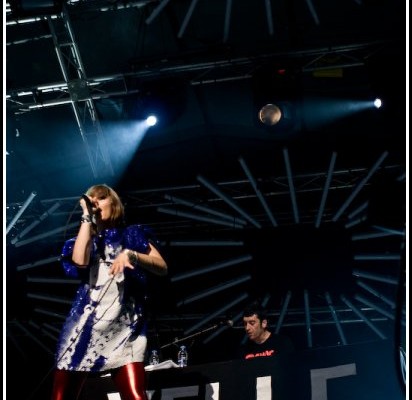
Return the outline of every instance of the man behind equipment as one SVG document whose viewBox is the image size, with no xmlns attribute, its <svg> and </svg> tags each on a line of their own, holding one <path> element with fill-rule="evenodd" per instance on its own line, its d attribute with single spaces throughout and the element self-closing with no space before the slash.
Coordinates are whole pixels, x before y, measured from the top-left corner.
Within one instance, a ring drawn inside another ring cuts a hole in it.
<svg viewBox="0 0 412 400">
<path fill-rule="evenodd" d="M 253 305 L 245 309 L 243 313 L 243 324 L 248 338 L 247 342 L 240 347 L 240 358 L 246 360 L 258 357 L 272 357 L 280 355 L 290 354 L 294 352 L 294 346 L 288 337 L 272 333 L 268 328 L 268 321 L 266 313 L 262 308 L 257 305 Z"/>
</svg>

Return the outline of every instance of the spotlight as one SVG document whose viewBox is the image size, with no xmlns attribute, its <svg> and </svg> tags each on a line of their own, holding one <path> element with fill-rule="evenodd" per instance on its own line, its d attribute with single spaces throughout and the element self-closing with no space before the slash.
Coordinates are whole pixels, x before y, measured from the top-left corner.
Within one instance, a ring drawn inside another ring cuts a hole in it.
<svg viewBox="0 0 412 400">
<path fill-rule="evenodd" d="M 154 126 L 157 122 L 157 118 L 155 116 L 151 115 L 146 118 L 146 124 L 149 126 Z"/>
<path fill-rule="evenodd" d="M 281 120 L 282 116 L 282 112 L 280 108 L 276 105 L 274 104 L 267 104 L 261 108 L 259 112 L 259 120 L 266 125 L 271 126 L 275 125 Z"/>
<path fill-rule="evenodd" d="M 382 105 L 382 103 L 381 99 L 377 98 L 374 100 L 374 106 L 379 109 Z"/>
<path fill-rule="evenodd" d="M 262 107 L 260 109 L 258 113 L 258 119 L 261 123 L 265 125 L 268 130 L 280 132 L 289 133 L 298 129 L 298 125 L 299 119 L 297 113 L 296 107 L 293 106 L 291 102 L 287 101 L 276 101 L 276 103 L 267 103 Z"/>
</svg>

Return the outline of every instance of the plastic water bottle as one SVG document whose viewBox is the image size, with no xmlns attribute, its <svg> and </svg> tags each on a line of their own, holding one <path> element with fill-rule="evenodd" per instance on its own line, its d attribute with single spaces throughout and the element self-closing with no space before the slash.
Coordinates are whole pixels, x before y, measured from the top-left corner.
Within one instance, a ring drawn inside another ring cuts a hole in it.
<svg viewBox="0 0 412 400">
<path fill-rule="evenodd" d="M 182 368 L 187 366 L 188 358 L 188 354 L 187 349 L 185 345 L 181 345 L 178 352 L 177 358 L 177 362 L 178 366 Z"/>
<path fill-rule="evenodd" d="M 157 352 L 157 350 L 152 350 L 151 355 L 150 353 L 149 364 L 151 365 L 155 365 L 159 364 L 159 356 Z"/>
</svg>

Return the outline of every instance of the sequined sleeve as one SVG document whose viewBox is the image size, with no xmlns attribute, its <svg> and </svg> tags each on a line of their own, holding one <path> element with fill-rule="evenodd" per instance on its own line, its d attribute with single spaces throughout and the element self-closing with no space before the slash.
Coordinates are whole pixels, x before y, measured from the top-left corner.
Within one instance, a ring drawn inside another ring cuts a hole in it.
<svg viewBox="0 0 412 400">
<path fill-rule="evenodd" d="M 159 245 L 158 241 L 153 233 L 150 228 L 146 227 L 142 225 L 131 225 L 124 230 L 123 236 L 123 240 L 122 247 L 128 249 L 136 251 L 140 253 L 148 254 L 150 251 L 150 243 L 156 247 Z M 138 264 L 134 266 L 134 269 L 126 269 L 125 272 L 126 276 L 132 276 L 137 279 L 142 281 L 146 279 L 146 271 L 141 267 Z"/>
<path fill-rule="evenodd" d="M 73 250 L 75 242 L 78 237 L 75 237 L 68 240 L 64 243 L 60 259 L 62 265 L 66 276 L 80 278 L 84 275 L 84 272 L 79 271 L 79 267 L 72 261 Z M 95 244 L 93 244 L 91 252 L 90 259 L 93 259 L 96 253 L 95 248 Z"/>
<path fill-rule="evenodd" d="M 64 271 L 67 276 L 76 277 L 78 277 L 78 269 L 77 267 L 72 260 L 73 249 L 75 242 L 76 238 L 72 238 L 68 240 L 67 240 L 64 245 L 62 251 L 60 260 L 63 267 Z"/>
<path fill-rule="evenodd" d="M 145 227 L 141 225 L 132 225 L 127 227 L 124 233 L 123 246 L 125 248 L 147 254 L 149 252 L 150 248 L 149 244 L 150 240 L 150 231 Z"/>
</svg>

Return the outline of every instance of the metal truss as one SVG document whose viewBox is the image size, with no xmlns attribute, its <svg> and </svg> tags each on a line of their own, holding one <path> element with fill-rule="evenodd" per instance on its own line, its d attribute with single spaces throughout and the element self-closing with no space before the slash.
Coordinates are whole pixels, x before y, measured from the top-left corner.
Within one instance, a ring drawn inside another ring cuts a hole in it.
<svg viewBox="0 0 412 400">
<path fill-rule="evenodd" d="M 154 228 L 160 237 L 176 236 L 180 232 L 184 233 L 191 228 L 194 219 L 201 226 L 215 226 L 230 219 L 229 226 L 237 218 L 240 224 L 245 224 L 245 218 L 224 205 L 225 199 L 221 194 L 226 193 L 230 200 L 242 205 L 246 211 L 246 219 L 257 221 L 258 225 L 281 226 L 297 224 L 296 218 L 303 224 L 312 224 L 317 227 L 321 224 L 335 222 L 338 208 L 342 209 L 345 203 L 342 199 L 347 196 L 346 204 L 353 194 L 370 185 L 366 178 L 371 175 L 373 168 L 357 168 L 333 170 L 302 174 L 295 174 L 291 185 L 292 174 L 267 177 L 254 177 L 249 174 L 246 179 L 214 182 L 212 187 L 218 187 L 222 193 L 205 192 L 201 176 L 199 182 L 188 185 L 127 191 L 121 194 L 130 215 L 136 214 L 145 218 L 144 223 Z M 54 218 L 58 227 L 62 227 L 62 221 L 69 222 L 78 201 L 77 196 L 48 199 L 38 199 L 21 212 L 24 203 L 19 202 L 7 204 L 6 211 L 9 238 L 15 246 L 21 246 L 53 235 L 53 240 L 62 241 L 61 236 L 54 230 L 49 235 L 41 230 L 41 222 L 46 218 Z M 368 213 L 368 202 L 359 197 L 345 214 L 345 220 L 348 225 L 359 223 Z M 402 167 L 397 165 L 376 166 L 376 174 L 382 176 L 403 175 Z M 293 202 L 292 192 L 295 196 L 310 196 L 316 198 L 314 205 L 306 206 Z M 282 209 L 278 208 L 271 217 L 268 208 L 263 204 L 274 200 L 282 205 Z M 38 233 L 29 239 L 25 236 L 32 230 Z M 329 194 L 329 205 L 325 207 L 326 198 Z M 175 216 L 166 220 L 163 214 Z M 66 230 L 70 225 L 59 231 L 66 234 Z M 226 216 L 221 214 L 220 209 L 225 209 Z M 240 160 L 241 164 L 245 167 L 245 160 Z M 258 206 L 261 201 L 262 207 Z"/>
<path fill-rule="evenodd" d="M 251 79 L 256 68 L 263 63 L 279 59 L 286 60 L 294 58 L 299 60 L 303 72 L 326 69 L 344 68 L 364 65 L 364 60 L 372 53 L 378 51 L 388 44 L 384 42 L 367 43 L 327 48 L 315 48 L 307 50 L 288 52 L 279 52 L 247 57 L 241 57 L 193 63 L 178 64 L 172 60 L 162 60 L 162 66 L 156 65 L 156 61 L 152 61 L 150 66 L 141 68 L 134 72 L 86 78 L 84 72 L 72 81 L 69 86 L 67 81 L 8 90 L 6 94 L 6 100 L 13 111 L 18 114 L 42 108 L 67 104 L 73 101 L 72 94 L 76 95 L 75 101 L 82 102 L 122 95 L 127 95 L 139 92 L 139 89 L 129 83 L 134 78 L 141 80 L 174 76 L 185 75 L 193 86 L 234 80 Z M 47 21 L 55 21 L 50 16 Z M 82 66 L 78 71 L 83 71 Z M 72 60 L 76 62 L 77 57 Z"/>
<path fill-rule="evenodd" d="M 67 104 L 71 104 L 94 177 L 113 176 L 114 172 L 95 105 L 96 100 L 117 96 L 124 96 L 139 92 L 139 88 L 130 83 L 137 80 L 142 81 L 149 79 L 183 75 L 193 85 L 197 85 L 252 78 L 256 69 L 262 64 L 276 60 L 288 61 L 293 60 L 295 65 L 299 65 L 302 73 L 320 69 L 341 68 L 365 65 L 364 61 L 371 55 L 391 44 L 384 41 L 369 42 L 346 45 L 288 51 L 278 51 L 248 56 L 228 56 L 222 47 L 211 62 L 207 53 L 195 55 L 199 62 L 182 63 L 177 56 L 159 60 L 149 60 L 142 65 L 142 60 L 135 60 L 134 72 L 92 77 L 87 77 L 69 15 L 91 11 L 112 11 L 129 7 L 144 7 L 152 3 L 157 5 L 145 22 L 149 25 L 166 5 L 167 1 L 146 1 L 129 2 L 81 1 L 62 3 L 61 12 L 27 17 L 16 17 L 11 9 L 7 9 L 6 23 L 7 29 L 16 29 L 25 24 L 47 22 L 51 35 L 44 35 L 7 43 L 8 46 L 18 45 L 29 40 L 40 40 L 52 38 L 63 77 L 63 81 L 22 88 L 7 89 L 6 96 L 7 107 L 17 115 L 39 109 Z M 194 1 L 188 9 L 185 20 L 176 36 L 177 40 L 183 35 L 185 27 L 193 12 L 196 2 Z M 231 6 L 226 8 L 224 43 L 227 37 L 231 13 Z M 267 21 L 271 21 L 271 11 L 266 2 Z M 274 32 L 269 23 L 269 33 Z"/>
<path fill-rule="evenodd" d="M 105 142 L 102 130 L 93 99 L 90 95 L 86 82 L 87 78 L 78 47 L 75 41 L 74 35 L 68 13 L 64 5 L 60 18 L 55 20 L 51 18 L 47 19 L 61 70 L 70 96 L 70 100 L 83 141 L 85 145 L 90 164 L 95 177 L 114 174 L 107 146 Z"/>
<path fill-rule="evenodd" d="M 56 84 L 49 84 L 35 87 L 28 90 L 16 91 L 6 96 L 7 100 L 12 104 L 16 114 L 39 108 L 48 107 L 63 104 L 71 104 L 75 117 L 86 151 L 94 177 L 113 175 L 114 173 L 111 161 L 94 102 L 95 97 L 91 92 L 88 82 L 86 74 L 70 20 L 67 8 L 63 5 L 61 13 L 57 15 L 50 15 L 34 18 L 33 22 L 46 20 L 48 24 L 64 82 L 60 82 Z M 34 102 L 26 100 L 34 98 Z"/>
</svg>

